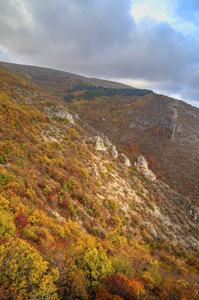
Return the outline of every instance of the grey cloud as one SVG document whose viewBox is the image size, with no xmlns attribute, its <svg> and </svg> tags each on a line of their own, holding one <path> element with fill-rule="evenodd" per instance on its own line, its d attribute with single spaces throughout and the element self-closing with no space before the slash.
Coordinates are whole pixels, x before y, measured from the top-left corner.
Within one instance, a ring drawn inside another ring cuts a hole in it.
<svg viewBox="0 0 199 300">
<path fill-rule="evenodd" d="M 33 9 L 33 2 L 30 3 L 31 9 L 34 13 L 35 21 L 41 26 L 41 31 L 47 40 L 57 43 L 61 43 L 63 47 L 67 47 L 69 45 L 73 45 L 73 51 L 81 57 L 93 56 L 97 53 L 121 44 L 126 43 L 134 24 L 133 20 L 130 15 L 127 8 L 129 5 L 130 1 L 125 0 L 113 1 L 108 1 L 104 0 L 100 1 L 95 0 L 91 1 L 68 1 L 50 1 L 44 0 L 41 6 L 41 1 L 36 1 L 38 10 Z"/>
<path fill-rule="evenodd" d="M 154 88 L 171 93 L 178 93 L 184 98 L 189 96 L 194 100 L 199 101 L 199 87 L 197 79 L 199 66 L 199 44 L 197 40 L 177 32 L 166 22 L 158 23 L 148 18 L 144 19 L 142 23 L 136 24 L 130 14 L 131 0 L 58 0 L 36 0 L 32 1 L 24 0 L 13 1 L 9 0 L 0 4 L 0 45 L 16 56 L 16 62 L 38 65 L 60 69 L 93 77 L 138 79 L 151 81 L 151 85 L 145 88 Z M 2 60 L 6 57 L 2 55 Z"/>
</svg>

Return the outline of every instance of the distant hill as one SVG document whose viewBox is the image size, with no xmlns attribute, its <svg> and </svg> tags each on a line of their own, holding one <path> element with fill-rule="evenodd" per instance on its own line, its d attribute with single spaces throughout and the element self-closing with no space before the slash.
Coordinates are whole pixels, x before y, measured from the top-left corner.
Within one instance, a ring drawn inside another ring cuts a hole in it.
<svg viewBox="0 0 199 300">
<path fill-rule="evenodd" d="M 46 68 L 31 66 L 16 64 L 1 62 L 0 61 L 0 65 L 1 65 L 12 71 L 16 73 L 20 73 L 29 75 L 30 76 L 35 80 L 40 81 L 45 81 L 44 82 L 48 80 L 55 82 L 60 83 L 60 82 L 67 87 L 70 85 L 76 85 L 80 83 L 84 83 L 96 86 L 101 86 L 107 88 L 132 88 L 133 87 L 123 84 L 106 80 L 93 78 L 89 78 L 82 76 L 62 71 L 54 70 L 55 69 Z"/>
</svg>

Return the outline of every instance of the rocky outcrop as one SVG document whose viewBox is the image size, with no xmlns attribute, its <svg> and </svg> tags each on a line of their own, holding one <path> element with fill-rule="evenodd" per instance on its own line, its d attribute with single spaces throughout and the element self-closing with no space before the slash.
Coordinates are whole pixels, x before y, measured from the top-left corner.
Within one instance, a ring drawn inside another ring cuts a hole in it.
<svg viewBox="0 0 199 300">
<path fill-rule="evenodd" d="M 95 136 L 93 139 L 94 143 L 95 143 L 95 147 L 97 151 L 109 152 L 111 154 L 112 158 L 117 158 L 118 156 L 118 152 L 116 148 L 108 139 L 109 138 L 104 138 L 103 140 L 103 138 L 99 136 Z"/>
<path fill-rule="evenodd" d="M 111 145 L 110 150 L 111 155 L 113 158 L 117 158 L 118 156 L 118 152 L 115 146 L 113 145 Z"/>
<path fill-rule="evenodd" d="M 151 235 L 152 237 L 156 239 L 158 235 L 156 229 L 155 231 L 154 225 L 150 222 L 145 222 L 145 227 L 146 225 L 147 230 Z"/>
<path fill-rule="evenodd" d="M 143 173 L 144 176 L 148 179 L 152 181 L 155 181 L 156 180 L 156 176 L 152 171 L 148 169 L 148 164 L 144 157 L 143 156 L 139 156 L 137 162 L 136 164 L 135 162 L 135 165 L 139 171 Z"/>
<path fill-rule="evenodd" d="M 120 156 L 121 157 L 123 162 L 126 167 L 131 167 L 131 163 L 128 157 L 123 153 L 121 153 Z"/>
<path fill-rule="evenodd" d="M 95 177 L 99 177 L 99 174 L 97 169 L 95 165 L 92 167 L 92 172 Z"/>
<path fill-rule="evenodd" d="M 107 148 L 104 143 L 104 141 L 100 136 L 96 136 L 93 138 L 93 142 L 94 140 L 96 150 L 99 151 L 107 152 L 108 149 Z"/>
<path fill-rule="evenodd" d="M 182 202 L 186 210 L 189 214 L 194 220 L 197 223 L 199 223 L 199 208 L 192 204 L 191 204 L 190 200 L 186 197 L 184 197 L 183 200 L 183 202 Z"/>
<path fill-rule="evenodd" d="M 73 114 L 71 114 L 65 109 L 60 109 L 62 110 L 57 110 L 59 111 L 55 112 L 55 115 L 61 117 L 59 118 L 64 118 L 69 120 L 71 124 L 75 124 L 74 119 L 72 115 Z"/>
</svg>

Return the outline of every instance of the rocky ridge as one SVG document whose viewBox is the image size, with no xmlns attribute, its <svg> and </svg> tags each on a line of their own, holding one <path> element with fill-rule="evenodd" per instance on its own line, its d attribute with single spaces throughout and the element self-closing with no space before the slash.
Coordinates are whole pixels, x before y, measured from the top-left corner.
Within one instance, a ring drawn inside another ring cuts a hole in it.
<svg viewBox="0 0 199 300">
<path fill-rule="evenodd" d="M 86 127 L 89 136 L 85 137 L 85 141 L 91 141 L 95 150 L 99 153 L 94 155 L 94 161 L 88 170 L 96 178 L 101 181 L 101 172 L 108 175 L 109 180 L 99 188 L 97 200 L 104 204 L 106 203 L 106 199 L 111 202 L 112 201 L 119 207 L 125 217 L 129 219 L 133 218 L 139 220 L 139 226 L 145 229 L 149 238 L 157 240 L 162 239 L 168 243 L 172 242 L 182 246 L 186 249 L 192 248 L 196 250 L 199 246 L 199 241 L 196 234 L 192 235 L 186 231 L 193 227 L 196 228 L 196 233 L 199 229 L 199 211 L 197 207 L 190 203 L 189 198 L 181 196 L 170 189 L 168 185 L 156 179 L 155 174 L 148 168 L 148 164 L 146 160 L 143 156 L 139 156 L 134 169 L 127 156 L 117 151 L 117 149 L 103 132 L 98 131 L 85 123 L 84 130 Z M 133 178 L 134 183 L 128 179 L 124 179 L 113 169 L 108 166 L 113 163 L 113 159 L 121 159 L 122 168 L 127 168 L 127 173 L 133 168 L 135 175 Z M 159 198 L 157 202 L 151 201 L 150 197 L 150 192 L 147 187 L 148 184 L 156 190 Z M 142 182 L 144 181 L 137 178 L 136 170 L 146 178 L 147 185 Z M 95 227 L 105 233 L 100 223 Z M 107 210 L 105 214 L 111 218 L 111 213 Z M 146 213 L 146 218 L 140 215 L 141 211 Z M 136 230 L 131 227 L 130 232 L 135 234 Z M 103 159 L 104 155 L 110 158 Z M 94 137 L 89 135 L 94 133 Z M 117 156 L 113 155 L 117 152 Z"/>
</svg>

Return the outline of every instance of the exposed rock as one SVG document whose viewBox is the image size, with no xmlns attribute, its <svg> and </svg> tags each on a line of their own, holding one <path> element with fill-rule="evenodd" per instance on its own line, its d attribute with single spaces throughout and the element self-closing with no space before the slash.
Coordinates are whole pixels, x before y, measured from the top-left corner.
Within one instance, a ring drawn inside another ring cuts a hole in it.
<svg viewBox="0 0 199 300">
<path fill-rule="evenodd" d="M 120 156 L 122 158 L 123 162 L 126 167 L 131 167 L 131 163 L 128 157 L 123 153 L 121 153 Z"/>
<path fill-rule="evenodd" d="M 95 147 L 97 151 L 102 151 L 107 152 L 107 148 L 104 143 L 104 140 L 99 136 L 95 136 L 93 139 L 95 143 Z"/>
<path fill-rule="evenodd" d="M 108 150 L 110 150 L 113 145 L 112 144 L 110 140 L 105 136 L 102 138 Z"/>
<path fill-rule="evenodd" d="M 131 128 L 135 128 L 136 126 L 136 124 L 135 123 L 131 123 L 129 126 L 130 130 Z"/>
<path fill-rule="evenodd" d="M 65 223 L 66 223 L 66 219 L 61 216 L 57 211 L 51 209 L 53 208 L 49 207 L 48 208 L 48 212 L 54 216 L 56 216 L 56 217 L 60 222 Z"/>
<path fill-rule="evenodd" d="M 79 120 L 80 119 L 78 114 L 74 114 L 73 117 L 75 120 Z"/>
<path fill-rule="evenodd" d="M 188 240 L 192 246 L 193 247 L 197 250 L 199 249 L 199 242 L 192 236 L 188 238 Z"/>
<path fill-rule="evenodd" d="M 115 146 L 115 144 L 114 146 L 106 136 L 104 139 L 105 146 L 106 145 L 108 150 L 113 158 L 117 158 L 118 156 L 118 152 Z"/>
<path fill-rule="evenodd" d="M 84 124 L 84 129 L 94 135 L 93 141 L 94 140 L 96 150 L 101 151 L 105 151 L 106 153 L 108 150 L 113 158 L 117 158 L 119 154 L 116 148 L 108 138 L 103 132 L 97 130 L 91 126 L 87 124 Z"/>
<path fill-rule="evenodd" d="M 55 115 L 61 117 L 61 118 L 65 118 L 69 120 L 71 124 L 75 124 L 72 114 L 71 114 L 65 109 L 61 109 L 63 110 L 57 110 L 59 111 L 55 112 Z"/>
<path fill-rule="evenodd" d="M 148 232 L 150 233 L 153 238 L 157 238 L 157 233 L 152 223 L 150 222 L 145 222 L 145 224 L 147 227 Z"/>
<path fill-rule="evenodd" d="M 144 157 L 143 156 L 139 156 L 137 162 L 136 164 L 135 162 L 135 165 L 139 171 L 141 171 L 146 178 L 152 181 L 155 181 L 156 180 L 156 176 L 152 171 L 148 169 L 148 164 Z"/>
<path fill-rule="evenodd" d="M 166 119 L 165 118 L 165 117 L 160 119 L 158 123 L 160 124 L 158 124 L 162 130 L 169 129 L 171 131 L 170 142 L 175 142 L 175 134 L 178 133 L 184 134 L 183 133 L 183 131 L 178 120 L 179 113 L 178 113 L 177 109 L 171 106 L 170 110 Z"/>
<path fill-rule="evenodd" d="M 92 170 L 93 174 L 95 177 L 99 177 L 99 174 L 95 165 L 94 167 L 93 165 Z"/>
<path fill-rule="evenodd" d="M 183 198 L 184 202 L 183 200 L 183 205 L 184 205 L 186 210 L 191 216 L 194 220 L 195 222 L 199 223 L 199 208 L 192 204 L 191 203 L 187 197 L 185 197 Z"/>
<path fill-rule="evenodd" d="M 111 145 L 110 152 L 111 152 L 111 156 L 114 158 L 117 158 L 118 156 L 118 152 L 115 146 L 113 145 Z"/>
</svg>

